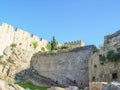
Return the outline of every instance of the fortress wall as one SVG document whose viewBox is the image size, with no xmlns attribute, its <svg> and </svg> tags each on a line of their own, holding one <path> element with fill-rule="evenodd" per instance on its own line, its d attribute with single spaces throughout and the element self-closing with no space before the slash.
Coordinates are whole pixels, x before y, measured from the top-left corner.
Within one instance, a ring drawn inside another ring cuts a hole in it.
<svg viewBox="0 0 120 90">
<path fill-rule="evenodd" d="M 31 41 L 31 45 L 33 42 L 37 42 L 38 46 L 36 49 L 36 51 L 41 51 L 41 48 L 44 47 L 45 49 L 48 42 L 47 40 L 40 38 L 34 35 L 32 35 Z"/>
<path fill-rule="evenodd" d="M 107 59 L 107 56 L 108 52 L 112 50 L 115 51 L 113 52 L 119 55 L 119 56 L 115 56 L 117 55 L 113 56 L 111 54 L 111 58 L 112 56 L 115 60 L 116 57 L 120 57 L 120 35 L 120 31 L 118 31 L 114 33 L 109 35 L 105 36 L 104 45 L 105 46 L 101 48 L 92 55 L 89 61 L 89 70 L 90 70 L 89 74 L 89 78 L 90 82 L 109 82 L 113 81 L 120 80 L 120 60 L 114 61 L 114 60 L 112 61 Z M 106 58 L 103 58 L 103 55 L 106 56 Z"/>
<path fill-rule="evenodd" d="M 75 47 L 85 46 L 85 43 L 81 40 L 76 40 L 78 41 L 74 41 L 63 43 L 66 45 L 71 45 Z"/>
<path fill-rule="evenodd" d="M 0 27 L 0 55 L 3 54 L 3 50 L 8 46 L 12 44 L 14 36 L 14 28 L 10 25 L 3 23 Z"/>
<path fill-rule="evenodd" d="M 104 44 L 107 45 L 108 45 L 108 44 L 112 46 L 120 43 L 120 31 L 118 31 L 114 33 L 106 36 L 104 38 Z"/>
<path fill-rule="evenodd" d="M 22 48 L 23 49 L 29 50 L 28 46 L 30 45 L 30 34 L 29 33 L 24 31 L 20 29 L 16 29 L 14 36 L 14 43 L 18 44 L 16 45 Z"/>
<path fill-rule="evenodd" d="M 29 33 L 18 28 L 17 27 L 16 32 L 13 27 L 14 26 L 9 25 L 5 23 L 2 23 L 1 27 L 0 25 L 0 55 L 2 55 L 4 50 L 7 46 L 9 46 L 13 43 L 14 43 L 18 46 L 16 47 L 19 47 L 25 50 L 32 51 L 36 52 L 41 50 L 41 47 L 44 47 L 40 45 L 45 45 L 46 46 L 48 42 L 49 41 L 42 39 L 44 40 L 40 40 L 39 37 L 35 36 L 31 36 L 30 33 Z M 36 49 L 33 48 L 33 44 L 31 43 L 35 42 L 36 40 L 38 43 L 38 45 Z"/>
<path fill-rule="evenodd" d="M 55 54 L 42 54 L 38 53 L 33 56 L 31 62 L 31 67 L 41 75 L 45 77 L 49 78 L 59 83 L 60 84 L 65 85 L 63 86 L 76 85 L 82 87 L 88 86 L 89 79 L 88 78 L 89 74 L 88 76 L 88 61 L 90 56 L 91 56 L 94 46 L 84 46 L 86 47 L 82 47 L 76 48 L 72 50 L 65 52 L 59 52 Z"/>
<path fill-rule="evenodd" d="M 96 52 L 96 53 L 92 55 L 89 61 L 91 62 L 89 62 L 90 66 L 89 64 L 89 71 L 90 69 L 89 74 L 89 78 L 90 82 L 111 82 L 116 80 L 120 80 L 120 62 L 119 61 L 115 62 L 112 62 L 108 61 L 110 62 L 105 62 L 102 64 L 99 58 L 100 53 L 98 52 Z M 116 74 L 116 76 L 113 75 Z"/>
</svg>

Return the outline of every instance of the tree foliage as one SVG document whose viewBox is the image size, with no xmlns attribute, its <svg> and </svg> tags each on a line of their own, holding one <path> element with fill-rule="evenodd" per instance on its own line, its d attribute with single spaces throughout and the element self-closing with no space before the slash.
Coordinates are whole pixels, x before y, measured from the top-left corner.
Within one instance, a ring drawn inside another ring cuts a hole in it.
<svg viewBox="0 0 120 90">
<path fill-rule="evenodd" d="M 47 50 L 50 51 L 51 51 L 51 44 L 49 42 L 46 46 Z"/>
<path fill-rule="evenodd" d="M 69 49 L 73 48 L 72 45 L 65 45 L 61 46 L 61 49 Z"/>
<path fill-rule="evenodd" d="M 56 50 L 57 48 L 57 42 L 54 36 L 53 37 L 51 41 L 51 50 Z"/>
<path fill-rule="evenodd" d="M 118 61 L 120 58 L 120 54 L 119 53 L 115 53 L 113 50 L 109 50 L 111 51 L 108 51 L 107 55 L 107 59 L 110 61 Z"/>
</svg>

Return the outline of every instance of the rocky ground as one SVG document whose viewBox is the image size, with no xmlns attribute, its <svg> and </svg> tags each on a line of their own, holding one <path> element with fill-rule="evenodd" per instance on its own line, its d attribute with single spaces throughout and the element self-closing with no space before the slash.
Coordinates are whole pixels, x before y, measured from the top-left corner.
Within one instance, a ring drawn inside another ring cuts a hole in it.
<svg viewBox="0 0 120 90">
<path fill-rule="evenodd" d="M 114 82 L 116 81 L 112 82 L 109 82 L 111 83 L 105 82 L 94 82 L 90 83 L 90 85 L 89 90 L 120 90 L 120 82 Z"/>
<path fill-rule="evenodd" d="M 5 82 L 7 81 L 1 80 L 0 81 L 0 90 L 26 90 L 16 84 Z"/>
</svg>

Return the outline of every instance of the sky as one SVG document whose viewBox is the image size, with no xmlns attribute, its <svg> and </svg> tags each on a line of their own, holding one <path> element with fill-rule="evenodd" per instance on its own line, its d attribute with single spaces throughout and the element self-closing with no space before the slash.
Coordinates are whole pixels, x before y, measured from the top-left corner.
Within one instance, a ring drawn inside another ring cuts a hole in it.
<svg viewBox="0 0 120 90">
<path fill-rule="evenodd" d="M 50 41 L 54 35 L 56 39 L 56 40 L 61 43 L 77 40 L 82 40 L 84 41 L 86 45 L 90 45 L 94 44 L 94 45 L 98 46 L 104 42 L 104 36 L 115 32 L 119 30 L 120 30 L 120 0 L 1 0 L 0 3 L 0 23 L 5 22 L 9 24 L 14 26 L 15 28 L 17 27 L 33 34 Z"/>
</svg>

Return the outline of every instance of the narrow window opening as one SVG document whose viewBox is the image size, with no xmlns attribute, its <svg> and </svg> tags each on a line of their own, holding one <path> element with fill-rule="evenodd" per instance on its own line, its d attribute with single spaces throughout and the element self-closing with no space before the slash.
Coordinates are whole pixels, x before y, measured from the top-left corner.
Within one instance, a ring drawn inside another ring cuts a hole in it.
<svg viewBox="0 0 120 90">
<path fill-rule="evenodd" d="M 92 79 L 92 81 L 95 81 L 95 76 L 93 76 Z"/>
<path fill-rule="evenodd" d="M 117 79 L 118 78 L 117 73 L 113 73 L 112 75 L 112 79 Z"/>
</svg>

